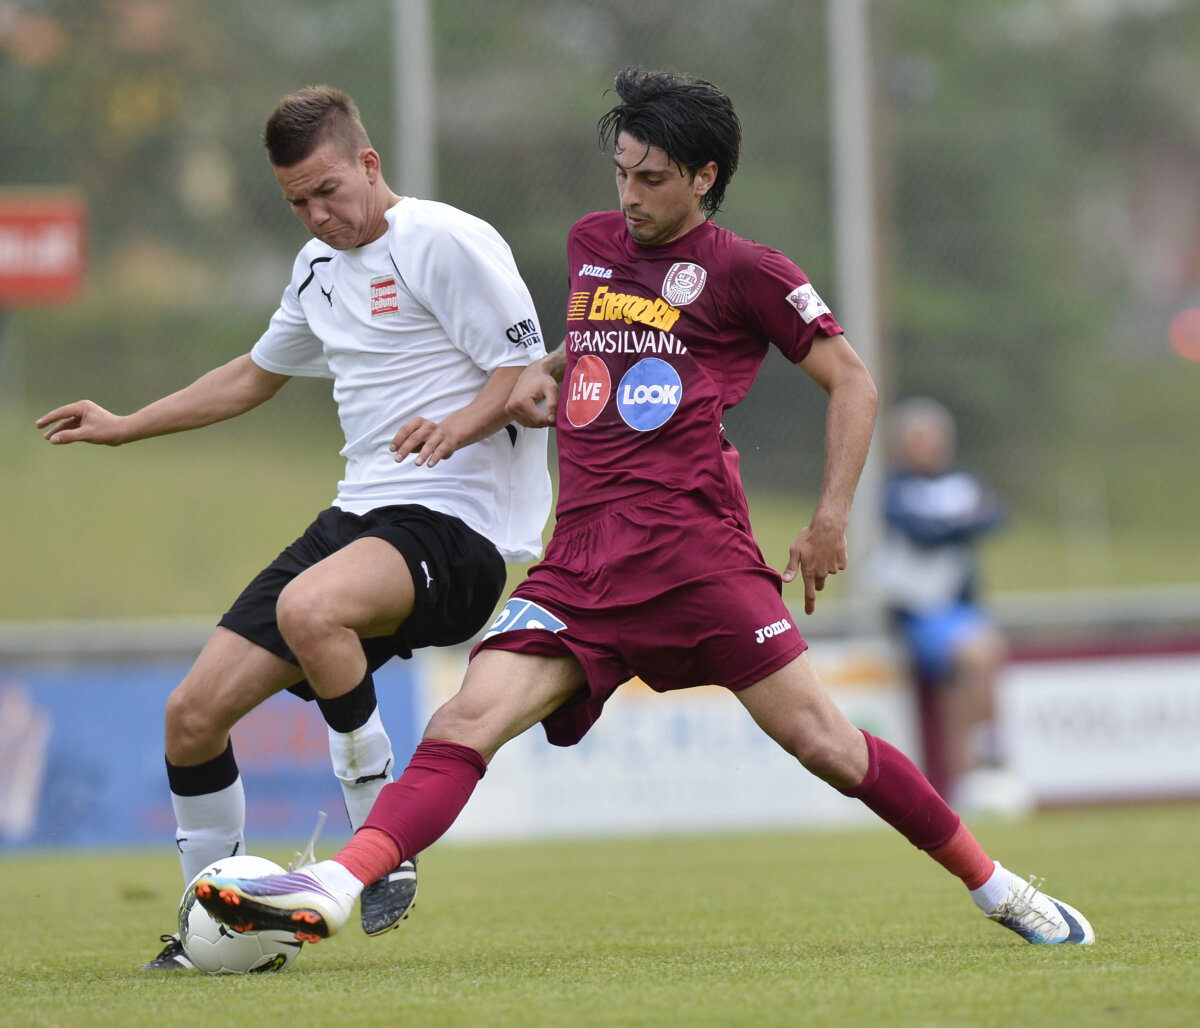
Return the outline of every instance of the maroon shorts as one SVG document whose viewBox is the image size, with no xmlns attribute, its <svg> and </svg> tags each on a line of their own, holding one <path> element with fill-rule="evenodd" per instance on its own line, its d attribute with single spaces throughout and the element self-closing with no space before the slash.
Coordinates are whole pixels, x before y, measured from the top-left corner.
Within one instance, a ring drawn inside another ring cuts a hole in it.
<svg viewBox="0 0 1200 1028">
<path fill-rule="evenodd" d="M 654 490 L 604 507 L 567 515 L 558 521 L 543 561 L 530 570 L 476 648 L 495 648 L 541 656 L 573 655 L 583 667 L 587 685 L 543 723 L 549 742 L 560 746 L 577 743 L 599 717 L 604 703 L 620 684 L 636 676 L 658 692 L 712 684 L 736 690 L 752 685 L 797 658 L 807 647 L 781 597 L 781 576 L 766 564 L 743 515 L 715 510 L 698 494 Z"/>
</svg>

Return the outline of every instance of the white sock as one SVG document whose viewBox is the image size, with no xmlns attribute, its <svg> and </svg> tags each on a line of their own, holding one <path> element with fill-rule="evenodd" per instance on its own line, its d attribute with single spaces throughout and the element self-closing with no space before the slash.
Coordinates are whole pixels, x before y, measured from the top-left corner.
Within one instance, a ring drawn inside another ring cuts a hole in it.
<svg viewBox="0 0 1200 1028">
<path fill-rule="evenodd" d="M 394 758 L 391 744 L 377 707 L 361 727 L 345 733 L 328 728 L 330 755 L 334 772 L 341 785 L 345 804 L 352 830 L 356 831 L 365 820 L 383 787 L 392 781 Z"/>
<path fill-rule="evenodd" d="M 317 862 L 304 870 L 316 873 L 317 877 L 326 885 L 335 890 L 357 897 L 364 889 L 363 883 L 357 878 L 343 865 L 332 859 L 328 859 Z"/>
<path fill-rule="evenodd" d="M 975 903 L 985 914 L 989 914 L 1000 906 L 1004 899 L 1012 882 L 1016 876 L 1001 865 L 998 861 L 994 861 L 994 871 L 987 881 L 980 887 L 970 891 L 970 896 Z"/>
<path fill-rule="evenodd" d="M 177 822 L 176 838 L 185 884 L 190 884 L 199 872 L 215 861 L 244 851 L 245 797 L 240 775 L 231 785 L 214 793 L 192 796 L 182 796 L 172 793 L 172 802 Z"/>
</svg>

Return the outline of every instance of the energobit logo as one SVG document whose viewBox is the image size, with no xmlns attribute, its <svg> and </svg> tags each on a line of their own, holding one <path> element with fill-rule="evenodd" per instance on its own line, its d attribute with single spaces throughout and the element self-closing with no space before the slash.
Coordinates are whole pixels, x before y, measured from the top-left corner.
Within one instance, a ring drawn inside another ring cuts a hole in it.
<svg viewBox="0 0 1200 1028">
<path fill-rule="evenodd" d="M 603 360 L 593 355 L 584 355 L 575 364 L 566 392 L 566 413 L 571 424 L 577 427 L 585 426 L 599 416 L 611 393 L 611 378 L 607 367 Z"/>
<path fill-rule="evenodd" d="M 623 420 L 636 431 L 648 431 L 658 428 L 671 418 L 681 401 L 682 385 L 679 375 L 671 365 L 659 358 L 646 358 L 635 364 L 623 377 L 617 391 L 618 410 Z"/>
<path fill-rule="evenodd" d="M 680 310 L 672 306 L 660 297 L 652 300 L 636 295 L 611 292 L 607 286 L 599 286 L 593 295 L 592 302 L 587 315 L 588 319 L 605 321 L 622 320 L 630 324 L 635 322 L 648 325 L 669 332 L 680 316 Z"/>
<path fill-rule="evenodd" d="M 568 321 L 584 320 L 587 314 L 590 296 L 590 292 L 585 291 L 572 292 L 569 299 L 567 317 Z"/>
<path fill-rule="evenodd" d="M 789 630 L 792 626 L 789 620 L 785 619 L 781 619 L 756 630 L 756 643 L 761 644 L 767 639 L 772 638 Z"/>
</svg>

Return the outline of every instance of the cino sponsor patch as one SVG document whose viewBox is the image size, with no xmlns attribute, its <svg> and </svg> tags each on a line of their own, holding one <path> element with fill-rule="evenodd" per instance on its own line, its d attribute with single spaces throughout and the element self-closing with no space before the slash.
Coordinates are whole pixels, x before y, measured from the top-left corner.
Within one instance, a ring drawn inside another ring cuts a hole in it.
<svg viewBox="0 0 1200 1028">
<path fill-rule="evenodd" d="M 515 346 L 527 348 L 536 344 L 541 344 L 541 338 L 538 324 L 535 319 L 531 318 L 518 322 L 507 328 L 505 334 L 508 340 Z"/>
<path fill-rule="evenodd" d="M 611 378 L 607 367 L 603 360 L 593 355 L 585 355 L 576 362 L 566 390 L 566 414 L 571 424 L 576 427 L 583 427 L 599 416 L 611 394 Z"/>
<path fill-rule="evenodd" d="M 504 632 L 521 629 L 542 629 L 557 633 L 566 628 L 566 623 L 539 605 L 530 601 L 514 597 L 509 600 L 482 638 L 487 639 Z"/>
<path fill-rule="evenodd" d="M 392 316 L 399 312 L 398 293 L 397 283 L 395 277 L 391 275 L 372 278 L 370 285 L 370 314 L 372 318 Z"/>
<path fill-rule="evenodd" d="M 682 384 L 678 372 L 667 362 L 657 358 L 647 358 L 638 362 L 625 373 L 618 387 L 617 394 L 618 411 L 623 420 L 636 431 L 647 431 L 656 429 L 667 422 L 678 408 L 682 399 Z"/>
</svg>

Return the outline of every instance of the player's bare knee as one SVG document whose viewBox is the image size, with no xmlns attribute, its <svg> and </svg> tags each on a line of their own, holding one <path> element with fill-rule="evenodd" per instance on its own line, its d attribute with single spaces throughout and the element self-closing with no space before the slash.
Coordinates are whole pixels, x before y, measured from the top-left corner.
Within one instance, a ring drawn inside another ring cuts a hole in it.
<svg viewBox="0 0 1200 1028">
<path fill-rule="evenodd" d="M 850 739 L 845 739 L 838 733 L 826 731 L 798 731 L 786 747 L 807 771 L 836 788 L 851 788 L 861 781 L 866 769 L 865 762 Z"/>
<path fill-rule="evenodd" d="M 503 718 L 484 707 L 467 702 L 455 702 L 463 699 L 460 695 L 450 700 L 434 713 L 425 729 L 424 738 L 452 742 L 473 748 L 489 761 L 500 747 L 524 728 L 523 723 L 515 729 Z"/>
<path fill-rule="evenodd" d="M 200 701 L 194 692 L 177 688 L 168 698 L 164 711 L 164 726 L 167 757 L 173 764 L 188 765 L 201 763 L 218 755 L 224 748 L 231 725 L 218 708 Z"/>
<path fill-rule="evenodd" d="M 309 590 L 294 581 L 282 590 L 276 604 L 276 621 L 281 634 L 302 666 L 308 657 L 318 652 L 330 633 L 335 627 L 322 606 Z"/>
<path fill-rule="evenodd" d="M 478 734 L 477 728 L 481 722 L 480 713 L 471 709 L 469 704 L 463 702 L 461 696 L 455 696 L 445 703 L 433 714 L 428 723 L 425 734 L 427 738 L 456 742 L 465 742 L 468 737 Z"/>
</svg>

